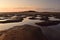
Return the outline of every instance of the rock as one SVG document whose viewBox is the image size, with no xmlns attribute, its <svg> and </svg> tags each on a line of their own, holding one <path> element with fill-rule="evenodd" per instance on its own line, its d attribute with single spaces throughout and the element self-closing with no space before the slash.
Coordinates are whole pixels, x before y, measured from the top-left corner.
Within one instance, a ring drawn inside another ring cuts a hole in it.
<svg viewBox="0 0 60 40">
<path fill-rule="evenodd" d="M 23 18 L 19 18 L 21 19 L 11 20 L 0 21 L 0 23 L 11 23 L 18 22 L 22 22 L 23 20 Z"/>
<path fill-rule="evenodd" d="M 40 26 L 49 26 L 56 25 L 60 23 L 60 21 L 44 21 L 46 22 L 43 22 L 35 23 Z"/>
<path fill-rule="evenodd" d="M 43 34 L 40 28 L 34 26 L 28 25 L 24 25 L 22 26 L 16 26 L 8 30 L 3 37 L 2 40 L 47 40 L 47 39 Z"/>
<path fill-rule="evenodd" d="M 35 20 L 37 19 L 35 17 L 32 17 L 28 19 Z"/>
</svg>

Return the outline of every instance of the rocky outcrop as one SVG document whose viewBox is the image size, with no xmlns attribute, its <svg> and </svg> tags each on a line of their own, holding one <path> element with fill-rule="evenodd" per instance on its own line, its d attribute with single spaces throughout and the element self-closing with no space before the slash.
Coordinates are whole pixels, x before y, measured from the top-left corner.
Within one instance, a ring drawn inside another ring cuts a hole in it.
<svg viewBox="0 0 60 40">
<path fill-rule="evenodd" d="M 35 23 L 40 26 L 49 26 L 56 25 L 60 23 L 60 21 L 44 21 L 46 22 L 43 22 Z"/>
<path fill-rule="evenodd" d="M 20 19 L 14 19 L 8 20 L 0 21 L 0 23 L 11 23 L 18 22 L 22 22 L 23 20 L 23 18 L 18 18 Z"/>
<path fill-rule="evenodd" d="M 43 34 L 40 28 L 34 26 L 28 25 L 25 25 L 21 26 L 16 26 L 8 30 L 4 35 L 3 37 L 2 35 L 0 39 L 2 40 L 47 40 L 47 39 Z M 1 38 L 2 38 L 3 39 L 1 39 Z"/>
</svg>

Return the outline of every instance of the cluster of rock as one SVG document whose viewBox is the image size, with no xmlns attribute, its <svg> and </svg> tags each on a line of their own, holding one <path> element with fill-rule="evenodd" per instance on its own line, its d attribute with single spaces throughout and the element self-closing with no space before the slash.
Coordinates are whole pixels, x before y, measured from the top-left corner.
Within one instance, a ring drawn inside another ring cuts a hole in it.
<svg viewBox="0 0 60 40">
<path fill-rule="evenodd" d="M 58 25 L 60 22 L 60 21 L 46 21 L 42 22 L 36 23 L 37 25 L 42 26 L 47 26 Z"/>
</svg>

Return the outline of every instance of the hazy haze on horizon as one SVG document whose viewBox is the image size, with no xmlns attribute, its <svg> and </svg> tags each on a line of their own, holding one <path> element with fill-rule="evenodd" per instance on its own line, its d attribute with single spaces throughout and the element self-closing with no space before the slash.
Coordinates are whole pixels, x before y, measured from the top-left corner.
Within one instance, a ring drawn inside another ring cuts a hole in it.
<svg viewBox="0 0 60 40">
<path fill-rule="evenodd" d="M 18 11 L 22 11 L 31 10 L 44 11 L 51 11 L 60 12 L 60 0 L 0 0 L 0 12 L 8 12 L 13 11 L 11 12 L 16 11 L 14 12 Z"/>
</svg>

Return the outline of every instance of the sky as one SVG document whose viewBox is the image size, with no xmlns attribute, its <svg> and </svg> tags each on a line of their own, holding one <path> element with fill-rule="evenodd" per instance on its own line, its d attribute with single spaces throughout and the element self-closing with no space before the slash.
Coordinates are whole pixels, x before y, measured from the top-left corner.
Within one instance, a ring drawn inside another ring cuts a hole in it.
<svg viewBox="0 0 60 40">
<path fill-rule="evenodd" d="M 50 12 L 60 12 L 60 0 L 0 0 L 0 12 L 17 12 L 22 11 L 33 10 L 41 12 L 49 11 Z"/>
</svg>

